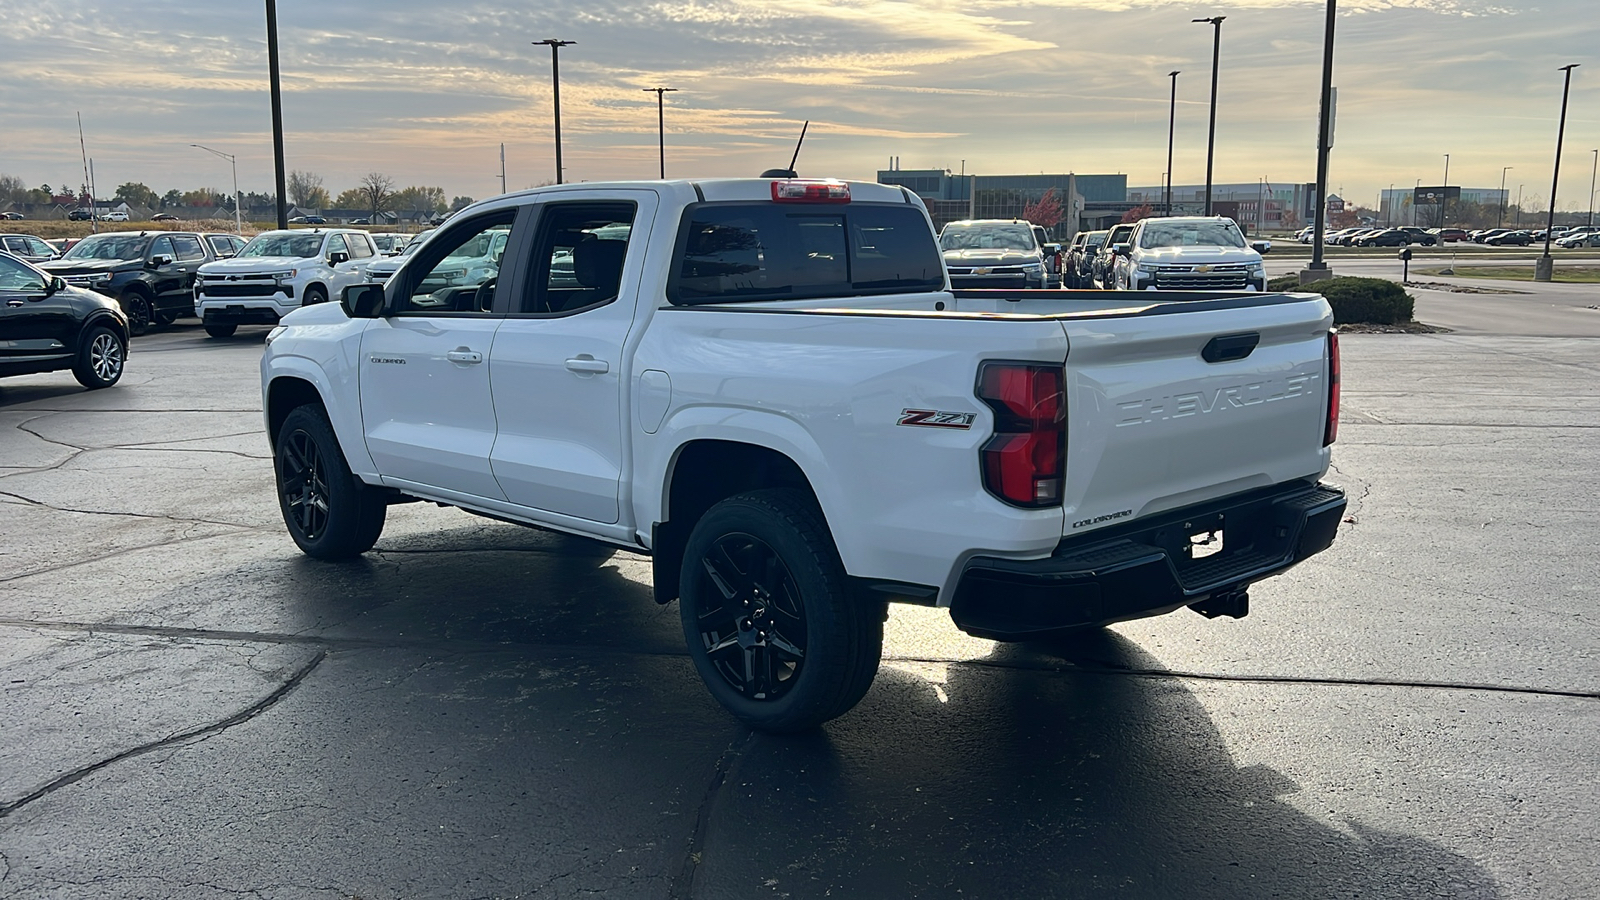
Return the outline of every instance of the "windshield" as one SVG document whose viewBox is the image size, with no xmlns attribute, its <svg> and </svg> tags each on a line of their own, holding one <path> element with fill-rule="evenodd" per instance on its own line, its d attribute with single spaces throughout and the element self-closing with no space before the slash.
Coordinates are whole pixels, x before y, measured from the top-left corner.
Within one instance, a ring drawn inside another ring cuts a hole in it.
<svg viewBox="0 0 1600 900">
<path fill-rule="evenodd" d="M 941 250 L 994 249 L 1005 249 L 1029 251 L 1037 248 L 1031 227 L 1025 224 L 983 224 L 965 225 L 953 223 L 946 226 L 939 237 Z"/>
<path fill-rule="evenodd" d="M 141 258 L 148 238 L 140 235 L 106 235 L 102 236 L 89 236 L 76 244 L 64 254 L 63 259 L 98 260 L 137 260 Z"/>
<path fill-rule="evenodd" d="M 1141 249 L 1190 246 L 1245 247 L 1243 239 L 1234 223 L 1230 221 L 1188 221 L 1190 222 L 1148 223 L 1142 231 L 1139 243 Z"/>
<path fill-rule="evenodd" d="M 241 257 L 285 257 L 308 258 L 318 256 L 322 245 L 323 236 L 319 234 L 295 234 L 279 233 L 259 235 L 250 241 L 236 256 Z"/>
<path fill-rule="evenodd" d="M 421 232 L 411 239 L 400 252 L 399 256 L 409 256 L 420 247 L 426 238 L 433 233 L 434 229 L 429 229 Z"/>
</svg>

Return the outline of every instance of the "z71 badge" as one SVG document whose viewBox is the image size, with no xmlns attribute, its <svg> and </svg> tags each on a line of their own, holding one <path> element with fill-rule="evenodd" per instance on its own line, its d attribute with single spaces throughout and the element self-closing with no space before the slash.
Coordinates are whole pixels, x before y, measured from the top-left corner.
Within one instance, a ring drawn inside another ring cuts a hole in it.
<svg viewBox="0 0 1600 900">
<path fill-rule="evenodd" d="M 905 409 L 897 424 L 907 426 L 918 426 L 967 430 L 971 428 L 976 416 L 975 412 L 953 412 Z"/>
</svg>

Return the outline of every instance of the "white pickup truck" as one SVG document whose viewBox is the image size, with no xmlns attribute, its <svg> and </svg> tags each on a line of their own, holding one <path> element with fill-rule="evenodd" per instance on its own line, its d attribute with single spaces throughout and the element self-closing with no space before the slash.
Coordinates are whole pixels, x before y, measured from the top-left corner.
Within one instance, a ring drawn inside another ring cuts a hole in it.
<svg viewBox="0 0 1600 900">
<path fill-rule="evenodd" d="M 1208 616 L 1245 614 L 1247 587 L 1330 546 L 1346 500 L 1323 484 L 1338 416 L 1338 354 L 1327 301 L 1310 294 L 951 290 L 926 210 L 912 192 L 870 183 L 770 178 L 551 186 L 496 198 L 461 211 L 386 282 L 346 288 L 341 302 L 295 310 L 270 334 L 260 369 L 282 513 L 294 542 L 315 558 L 349 557 L 375 545 L 389 504 L 421 498 L 503 520 L 575 534 L 652 557 L 657 600 L 679 600 L 688 651 L 711 694 L 744 723 L 770 732 L 809 728 L 851 709 L 874 680 L 889 600 L 944 607 L 966 632 L 1013 641 L 1193 607 Z M 506 250 L 476 284 L 458 278 L 457 248 L 501 243 Z"/>
</svg>

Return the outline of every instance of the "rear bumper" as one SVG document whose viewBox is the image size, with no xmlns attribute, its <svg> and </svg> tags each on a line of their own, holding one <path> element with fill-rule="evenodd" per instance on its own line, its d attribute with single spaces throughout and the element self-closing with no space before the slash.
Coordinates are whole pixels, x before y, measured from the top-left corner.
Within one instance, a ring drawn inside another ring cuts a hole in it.
<svg viewBox="0 0 1600 900">
<path fill-rule="evenodd" d="M 977 636 L 1002 640 L 1017 640 L 1070 628 L 1097 625 L 1163 614 L 1183 606 L 1239 596 L 1250 584 L 1280 573 L 1331 545 L 1347 504 L 1342 491 L 1308 481 L 1288 484 L 1162 514 L 1060 543 L 1050 558 L 1022 561 L 975 557 L 965 567 L 950 606 L 957 627 Z M 1190 535 L 1212 530 L 1223 531 L 1223 550 L 1203 558 L 1190 558 Z"/>
</svg>

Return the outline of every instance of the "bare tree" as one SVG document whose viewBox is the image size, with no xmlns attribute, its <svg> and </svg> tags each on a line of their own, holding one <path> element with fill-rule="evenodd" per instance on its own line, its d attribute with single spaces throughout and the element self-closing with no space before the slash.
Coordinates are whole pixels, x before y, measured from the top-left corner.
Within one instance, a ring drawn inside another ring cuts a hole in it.
<svg viewBox="0 0 1600 900">
<path fill-rule="evenodd" d="M 376 222 L 380 213 L 388 208 L 394 200 L 394 189 L 395 183 L 393 179 L 380 173 L 370 172 L 362 178 L 358 188 L 371 212 L 372 221 Z"/>
<path fill-rule="evenodd" d="M 291 203 L 299 207 L 320 209 L 327 205 L 328 193 L 323 187 L 323 177 L 307 171 L 295 170 L 290 173 L 287 180 L 287 190 Z"/>
</svg>

